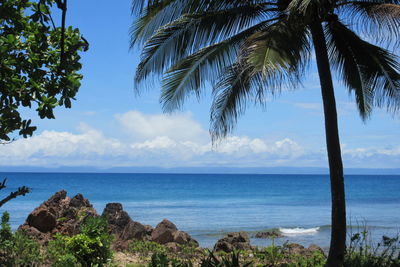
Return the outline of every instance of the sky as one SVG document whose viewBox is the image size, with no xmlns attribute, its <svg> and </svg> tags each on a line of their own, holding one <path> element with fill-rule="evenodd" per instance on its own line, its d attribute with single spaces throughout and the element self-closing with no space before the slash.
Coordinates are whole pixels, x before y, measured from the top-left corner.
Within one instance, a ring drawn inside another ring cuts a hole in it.
<svg viewBox="0 0 400 267">
<path fill-rule="evenodd" d="M 78 28 L 91 45 L 89 51 L 82 54 L 83 74 L 82 86 L 71 109 L 58 108 L 55 112 L 56 120 L 39 120 L 34 111 L 24 110 L 23 114 L 32 119 L 39 130 L 29 139 L 18 138 L 14 143 L 2 146 L 0 150 L 0 166 L 31 166 L 44 167 L 75 166 L 91 166 L 99 168 L 147 166 L 170 167 L 272 167 L 281 166 L 304 167 L 327 167 L 323 112 L 318 77 L 314 63 L 310 68 L 301 88 L 284 91 L 278 96 L 265 99 L 265 107 L 250 106 L 240 119 L 232 134 L 213 147 L 209 134 L 209 113 L 211 102 L 211 87 L 206 88 L 199 102 L 194 98 L 187 101 L 182 109 L 172 114 L 163 113 L 159 100 L 160 85 L 156 82 L 149 90 L 143 89 L 138 97 L 134 92 L 134 73 L 140 57 L 140 48 L 129 49 L 129 29 L 134 19 L 130 12 L 130 1 L 84 1 L 70 0 L 66 23 Z M 400 118 L 381 109 L 375 109 L 370 119 L 364 122 L 359 117 L 353 97 L 335 76 L 335 90 L 337 101 L 342 152 L 345 168 L 397 168 L 400 164 Z"/>
</svg>

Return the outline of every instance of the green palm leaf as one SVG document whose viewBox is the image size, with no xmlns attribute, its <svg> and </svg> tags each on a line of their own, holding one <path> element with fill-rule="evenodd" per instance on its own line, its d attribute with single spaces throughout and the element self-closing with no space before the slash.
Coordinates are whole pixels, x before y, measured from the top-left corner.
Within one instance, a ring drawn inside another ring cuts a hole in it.
<svg viewBox="0 0 400 267">
<path fill-rule="evenodd" d="M 264 7 L 269 6 L 274 6 L 275 4 L 271 2 L 267 2 L 260 0 L 249 0 L 245 1 L 241 0 L 228 0 L 210 1 L 188 0 L 152 0 L 148 1 L 140 0 L 136 3 L 134 0 L 132 6 L 132 14 L 141 14 L 141 17 L 135 20 L 131 28 L 131 45 L 140 44 L 152 36 L 156 31 L 156 30 L 165 25 L 172 22 L 181 16 L 181 15 L 224 10 L 257 4 Z"/>
<path fill-rule="evenodd" d="M 392 43 L 396 46 L 400 45 L 400 1 L 396 0 L 387 0 L 383 1 L 343 1 L 339 5 L 338 12 L 344 20 L 348 21 L 347 25 L 352 25 L 356 31 L 358 31 L 368 35 L 379 43 L 383 44 Z"/>
<path fill-rule="evenodd" d="M 290 87 L 296 87 L 305 69 L 309 62 L 310 52 L 309 34 L 307 28 L 301 24 L 296 25 L 288 20 L 281 20 L 268 27 L 250 36 L 244 45 L 239 58 L 244 58 L 247 64 L 251 65 L 254 72 L 261 73 L 268 87 L 279 89 L 282 85 L 286 84 Z"/>
<path fill-rule="evenodd" d="M 247 38 L 256 32 L 268 26 L 271 21 L 266 21 L 249 28 L 238 34 L 219 43 L 206 47 L 176 63 L 172 68 L 167 71 L 163 81 L 161 100 L 165 111 L 170 111 L 180 107 L 188 94 L 194 93 L 199 97 L 199 90 L 206 81 L 211 81 L 216 80 L 220 76 L 227 66 L 232 65 L 240 45 Z"/>
<path fill-rule="evenodd" d="M 257 100 L 258 103 L 264 104 L 265 96 L 266 92 L 273 94 L 285 84 L 290 88 L 296 87 L 300 82 L 300 78 L 306 66 L 310 51 L 308 32 L 304 26 L 299 25 L 293 26 L 285 21 L 280 21 L 250 36 L 242 46 L 241 50 L 238 57 L 239 61 L 228 68 L 214 87 L 214 99 L 211 110 L 211 133 L 214 141 L 227 135 L 233 128 L 236 123 L 238 117 L 244 112 L 247 102 Z"/>
<path fill-rule="evenodd" d="M 367 118 L 371 111 L 373 104 L 380 106 L 386 105 L 388 109 L 393 111 L 397 110 L 400 103 L 400 73 L 399 75 L 400 66 L 397 61 L 397 57 L 386 50 L 371 44 L 363 40 L 339 21 L 331 22 L 327 25 L 328 41 L 329 52 L 332 61 L 346 85 L 350 90 L 354 90 L 358 107 L 360 114 L 363 119 Z"/>
<path fill-rule="evenodd" d="M 138 66 L 136 74 L 136 81 L 139 82 L 146 78 L 152 72 L 159 73 L 168 69 L 170 65 L 188 55 L 194 50 L 200 49 L 205 46 L 230 37 L 238 33 L 241 29 L 251 27 L 256 19 L 266 12 L 270 11 L 270 9 L 266 10 L 260 5 L 249 5 L 221 11 L 210 12 L 195 14 L 185 15 L 159 29 L 146 43 L 142 52 L 142 59 Z M 197 44 L 194 46 L 187 46 L 187 44 Z"/>
<path fill-rule="evenodd" d="M 227 135 L 234 127 L 237 121 L 238 117 L 244 113 L 248 101 L 255 92 L 252 92 L 253 86 L 257 87 L 262 86 L 262 78 L 260 74 L 252 75 L 253 71 L 250 66 L 244 68 L 238 64 L 234 64 L 228 68 L 220 80 L 215 84 L 213 92 L 214 96 L 211 108 L 211 113 L 210 117 L 211 121 L 210 131 L 213 142 Z"/>
</svg>

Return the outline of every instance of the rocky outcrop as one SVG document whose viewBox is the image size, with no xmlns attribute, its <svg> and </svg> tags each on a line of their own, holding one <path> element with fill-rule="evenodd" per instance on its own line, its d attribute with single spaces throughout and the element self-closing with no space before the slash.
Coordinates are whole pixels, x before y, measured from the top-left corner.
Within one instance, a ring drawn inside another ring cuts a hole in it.
<svg viewBox="0 0 400 267">
<path fill-rule="evenodd" d="M 149 240 L 152 230 L 151 226 L 147 226 L 143 225 L 139 222 L 133 221 L 126 211 L 123 210 L 122 204 L 118 203 L 108 203 L 105 208 L 102 214 L 107 220 L 108 222 L 110 233 L 114 234 L 115 238 L 115 248 L 119 250 L 125 249 L 128 245 L 127 241 L 132 239 L 139 240 Z"/>
<path fill-rule="evenodd" d="M 161 244 L 165 244 L 171 242 L 175 241 L 174 240 L 173 234 L 178 231 L 177 227 L 173 223 L 166 219 L 163 220 L 163 221 L 159 223 L 153 231 L 151 236 L 151 240 Z"/>
<path fill-rule="evenodd" d="M 314 244 L 311 245 L 307 248 L 299 244 L 296 243 L 286 244 L 287 253 L 291 255 L 296 254 L 302 255 L 308 257 L 313 255 L 317 251 L 324 255 L 325 255 L 323 249 L 318 246 Z"/>
<path fill-rule="evenodd" d="M 62 190 L 52 196 L 29 214 L 24 224 L 18 228 L 23 231 L 43 244 L 46 244 L 52 238 L 55 233 L 60 233 L 64 235 L 71 235 L 79 233 L 79 227 L 87 216 L 98 216 L 95 210 L 88 200 L 84 198 L 81 194 L 78 194 L 72 198 L 68 197 L 66 191 Z"/>
<path fill-rule="evenodd" d="M 79 233 L 81 225 L 88 216 L 99 216 L 89 201 L 80 194 L 78 194 L 72 198 L 68 197 L 66 191 L 62 190 L 52 196 L 29 214 L 24 224 L 18 228 L 38 241 L 42 244 L 47 244 L 53 237 L 55 233 L 59 233 L 63 235 L 74 235 Z M 198 247 L 198 242 L 191 237 L 188 233 L 178 230 L 176 226 L 171 222 L 165 219 L 154 228 L 148 225 L 144 225 L 131 219 L 127 212 L 123 210 L 122 204 L 118 203 L 107 203 L 102 215 L 108 220 L 109 231 L 115 236 L 113 246 L 116 250 L 123 250 L 127 248 L 130 241 L 133 240 L 154 241 L 172 247 L 177 251 L 183 245 L 188 245 Z"/>
<path fill-rule="evenodd" d="M 272 238 L 276 238 L 283 237 L 283 236 L 279 231 L 275 231 L 271 230 L 273 231 L 268 231 L 258 232 L 253 236 L 256 238 L 265 239 Z"/>
<path fill-rule="evenodd" d="M 181 245 L 188 245 L 198 247 L 198 242 L 194 239 L 187 233 L 182 231 L 179 231 L 175 225 L 173 223 L 166 219 L 165 219 L 157 225 L 152 232 L 151 236 L 151 240 L 153 241 L 161 244 L 174 243 Z M 168 245 L 171 246 L 171 244 Z"/>
<path fill-rule="evenodd" d="M 228 253 L 233 251 L 234 250 L 251 250 L 252 248 L 250 244 L 250 240 L 246 232 L 238 232 L 234 233 L 230 233 L 222 239 L 218 240 L 213 249 L 215 252 L 222 251 L 226 252 Z"/>
</svg>

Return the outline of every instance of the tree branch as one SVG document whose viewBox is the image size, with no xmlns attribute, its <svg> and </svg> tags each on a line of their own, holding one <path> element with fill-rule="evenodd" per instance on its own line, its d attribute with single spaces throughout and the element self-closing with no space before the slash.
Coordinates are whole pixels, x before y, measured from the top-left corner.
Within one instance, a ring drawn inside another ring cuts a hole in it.
<svg viewBox="0 0 400 267">
<path fill-rule="evenodd" d="M 30 188 L 26 187 L 27 186 L 22 186 L 17 189 L 17 191 L 12 192 L 6 197 L 1 200 L 0 201 L 0 207 L 1 207 L 6 203 L 11 200 L 17 197 L 22 195 L 23 196 L 31 191 Z M 6 188 L 6 183 L 7 179 L 4 179 L 3 182 L 0 182 L 0 190 Z"/>
</svg>

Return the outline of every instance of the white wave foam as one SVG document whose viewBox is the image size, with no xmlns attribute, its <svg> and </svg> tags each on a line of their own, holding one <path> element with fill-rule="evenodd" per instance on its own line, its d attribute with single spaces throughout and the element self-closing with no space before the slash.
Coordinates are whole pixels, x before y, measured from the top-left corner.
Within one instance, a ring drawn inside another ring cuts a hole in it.
<svg viewBox="0 0 400 267">
<path fill-rule="evenodd" d="M 298 228 L 279 228 L 279 231 L 284 235 L 290 236 L 295 235 L 302 235 L 313 234 L 317 233 L 320 228 L 321 227 L 309 228 L 302 228 L 296 227 Z"/>
</svg>

